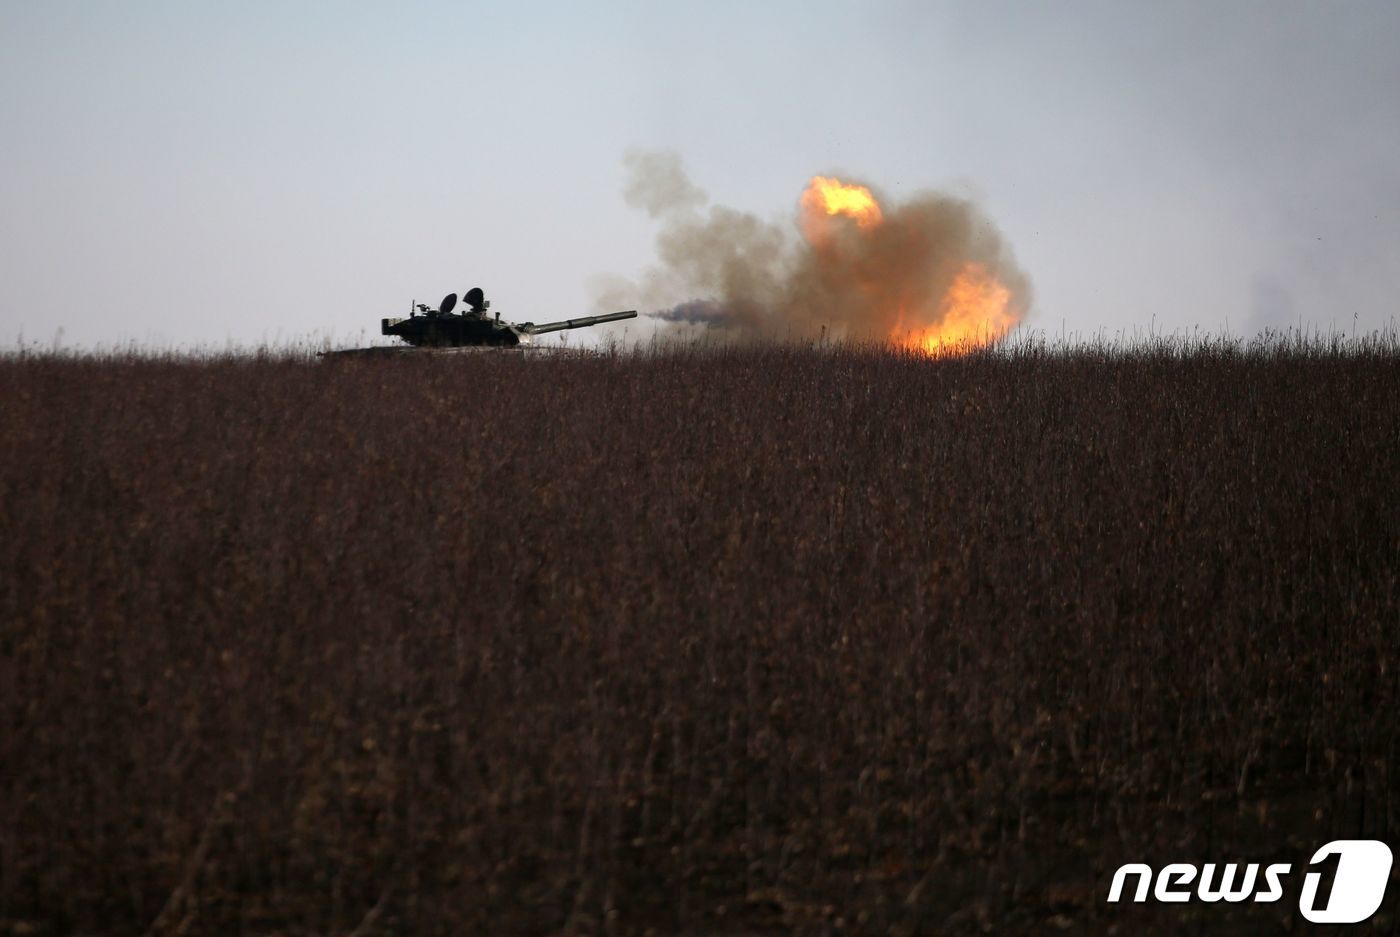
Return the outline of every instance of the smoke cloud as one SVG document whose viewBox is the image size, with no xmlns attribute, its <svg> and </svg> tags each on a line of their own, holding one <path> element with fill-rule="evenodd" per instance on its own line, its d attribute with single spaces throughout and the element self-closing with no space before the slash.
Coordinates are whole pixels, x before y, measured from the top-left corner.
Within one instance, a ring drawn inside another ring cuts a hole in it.
<svg viewBox="0 0 1400 937">
<path fill-rule="evenodd" d="M 955 296 L 995 296 L 1004 313 L 994 325 L 1000 330 L 1024 317 L 1031 304 L 1031 283 L 996 228 L 969 199 L 929 191 L 896 203 L 866 184 L 843 176 L 841 182 L 865 187 L 878 205 L 863 217 L 842 213 L 828 214 L 810 188 L 787 221 L 765 221 L 756 215 L 709 203 L 705 193 L 690 181 L 676 153 L 629 153 L 626 201 L 659 222 L 658 263 L 636 282 L 610 292 L 604 304 L 637 303 L 670 328 L 704 328 L 738 340 L 805 338 L 824 334 L 834 338 L 900 340 L 900 335 L 946 333 L 966 311 L 956 307 Z"/>
</svg>

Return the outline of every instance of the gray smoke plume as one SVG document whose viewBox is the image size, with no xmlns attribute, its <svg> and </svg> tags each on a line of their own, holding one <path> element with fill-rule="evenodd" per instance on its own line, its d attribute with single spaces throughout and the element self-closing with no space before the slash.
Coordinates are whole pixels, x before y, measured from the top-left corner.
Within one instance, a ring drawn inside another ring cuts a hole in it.
<svg viewBox="0 0 1400 937">
<path fill-rule="evenodd" d="M 896 204 L 868 185 L 880 205 L 881 220 L 868 226 L 842 215 L 829 216 L 804 204 L 789 221 L 775 222 L 719 205 L 708 206 L 707 196 L 690 181 L 675 153 L 633 153 L 625 157 L 630 176 L 624 193 L 629 204 L 658 221 L 657 264 L 634 283 L 610 290 L 602 305 L 641 304 L 653 319 L 680 327 L 722 328 L 725 334 L 744 339 L 815 337 L 822 332 L 836 338 L 888 340 L 902 333 L 939 328 L 949 319 L 948 290 L 971 263 L 1010 293 L 1005 304 L 1008 322 L 1021 319 L 1031 304 L 1031 283 L 992 224 L 969 200 L 933 191 Z M 842 175 L 846 184 L 864 184 Z"/>
</svg>

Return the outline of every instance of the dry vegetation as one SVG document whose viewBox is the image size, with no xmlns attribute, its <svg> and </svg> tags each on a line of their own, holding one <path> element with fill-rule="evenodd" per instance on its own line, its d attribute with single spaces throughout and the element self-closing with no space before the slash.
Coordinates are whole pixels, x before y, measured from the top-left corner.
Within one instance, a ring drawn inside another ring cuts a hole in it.
<svg viewBox="0 0 1400 937">
<path fill-rule="evenodd" d="M 0 368 L 0 934 L 65 934 L 870 933 L 1279 932 L 1295 918 L 1297 881 L 1279 905 L 1127 909 L 1103 903 L 1112 869 L 1124 860 L 1299 861 L 1332 837 L 1396 837 L 1400 644 L 1400 356 L 1393 341 L 1346 348 L 1301 344 L 1011 351 L 936 362 L 869 349 L 697 351 L 541 361 L 506 356 L 330 363 L 293 358 L 11 357 Z M 1394 927 L 1395 883 L 1379 922 Z"/>
</svg>

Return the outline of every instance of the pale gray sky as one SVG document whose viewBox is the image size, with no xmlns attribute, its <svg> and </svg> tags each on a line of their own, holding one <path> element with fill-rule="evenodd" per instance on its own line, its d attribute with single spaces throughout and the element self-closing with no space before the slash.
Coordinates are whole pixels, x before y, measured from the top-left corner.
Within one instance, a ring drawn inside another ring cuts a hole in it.
<svg viewBox="0 0 1400 937">
<path fill-rule="evenodd" d="M 64 335 L 65 346 L 283 341 L 309 336 L 375 337 L 379 317 L 480 284 L 505 317 L 541 321 L 593 312 L 598 276 L 637 276 L 653 261 L 654 225 L 621 199 L 627 149 L 674 149 L 713 201 L 771 218 L 790 216 L 810 175 L 837 171 L 869 180 L 893 198 L 931 187 L 976 194 L 1036 284 L 1031 324 L 1050 332 L 1224 327 L 1247 333 L 1269 324 L 1380 328 L 1400 315 L 1400 2 L 1239 2 L 581 3 L 5 2 L 0 10 L 0 348 Z"/>
</svg>

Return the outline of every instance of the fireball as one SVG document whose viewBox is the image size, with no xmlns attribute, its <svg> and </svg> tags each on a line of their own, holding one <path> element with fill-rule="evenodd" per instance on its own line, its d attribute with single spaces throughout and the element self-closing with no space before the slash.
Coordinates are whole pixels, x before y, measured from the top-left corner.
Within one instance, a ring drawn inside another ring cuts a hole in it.
<svg viewBox="0 0 1400 937">
<path fill-rule="evenodd" d="M 802 196 L 802 205 L 809 215 L 844 216 L 854 219 L 860 228 L 868 229 L 881 224 L 883 217 L 879 206 L 868 187 L 843 184 L 839 179 L 820 176 L 815 176 Z"/>
<path fill-rule="evenodd" d="M 859 302 L 872 312 L 863 321 L 884 323 L 884 338 L 903 348 L 935 355 L 957 353 L 994 342 L 1004 336 L 1018 319 L 1011 292 L 985 264 L 969 260 L 951 267 L 958 272 L 943 290 L 930 278 L 947 276 L 949 259 L 929 250 L 898 205 L 889 221 L 870 188 L 831 177 L 814 176 L 801 197 L 804 236 L 832 280 L 857 284 Z M 886 263 L 883 259 L 895 255 L 903 260 L 897 264 Z M 854 227 L 842 223 L 842 219 L 854 220 Z"/>
</svg>

